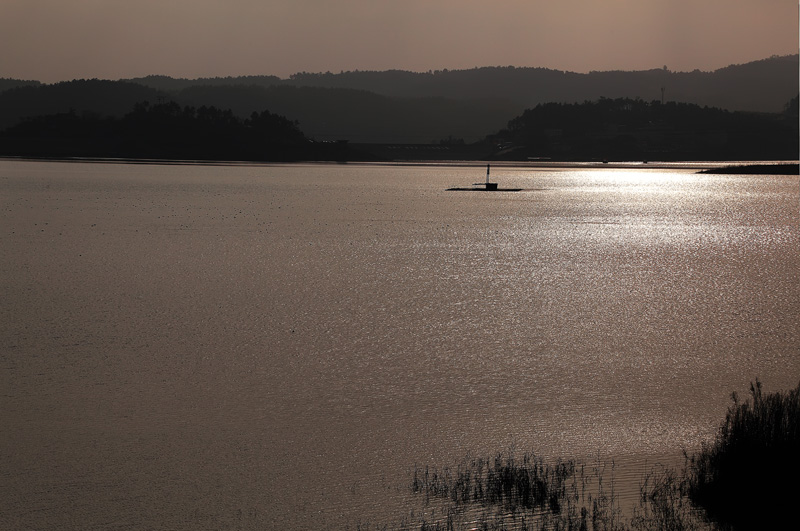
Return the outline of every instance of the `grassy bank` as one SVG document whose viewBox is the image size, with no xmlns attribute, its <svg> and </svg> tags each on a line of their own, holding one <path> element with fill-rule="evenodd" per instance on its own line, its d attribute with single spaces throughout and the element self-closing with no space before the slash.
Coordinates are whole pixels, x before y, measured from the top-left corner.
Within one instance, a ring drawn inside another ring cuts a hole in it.
<svg viewBox="0 0 800 531">
<path fill-rule="evenodd" d="M 513 450 L 485 458 L 467 457 L 454 467 L 419 466 L 414 468 L 410 488 L 421 506 L 395 527 L 359 525 L 358 529 L 453 530 L 518 530 L 635 531 L 658 530 L 677 531 L 701 529 L 720 530 L 777 529 L 791 519 L 792 503 L 800 497 L 800 456 L 800 386 L 787 392 L 763 393 L 761 383 L 757 381 L 751 385 L 749 400 L 742 402 L 736 394 L 714 441 L 701 447 L 698 453 L 686 456 L 684 469 L 653 469 L 641 480 L 639 501 L 630 514 L 622 514 L 615 491 L 613 465 L 581 463 L 573 460 L 546 462 L 530 452 L 517 456 Z"/>
<path fill-rule="evenodd" d="M 800 476 L 800 385 L 790 392 L 763 394 L 761 382 L 757 381 L 750 388 L 750 398 L 742 403 L 734 392 L 725 420 L 712 444 L 704 445 L 699 453 L 691 457 L 691 464 L 685 487 L 692 501 L 705 508 L 711 517 L 724 524 L 743 529 L 758 528 L 775 528 L 779 524 L 788 520 L 800 493 L 797 481 Z"/>
</svg>

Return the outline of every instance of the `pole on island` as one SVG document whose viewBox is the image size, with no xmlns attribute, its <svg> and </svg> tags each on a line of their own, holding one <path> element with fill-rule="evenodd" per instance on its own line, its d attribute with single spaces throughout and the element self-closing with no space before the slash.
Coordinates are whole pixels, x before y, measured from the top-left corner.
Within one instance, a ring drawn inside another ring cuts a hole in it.
<svg viewBox="0 0 800 531">
<path fill-rule="evenodd" d="M 490 164 L 487 164 L 486 180 L 485 185 L 485 190 L 488 191 L 493 190 L 497 190 L 497 184 L 495 181 L 494 183 L 490 182 Z"/>
</svg>

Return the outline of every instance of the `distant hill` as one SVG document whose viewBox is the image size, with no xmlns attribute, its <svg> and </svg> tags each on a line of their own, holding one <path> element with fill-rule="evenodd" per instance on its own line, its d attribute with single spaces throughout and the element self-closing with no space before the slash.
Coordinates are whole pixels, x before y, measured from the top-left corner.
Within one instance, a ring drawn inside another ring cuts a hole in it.
<svg viewBox="0 0 800 531">
<path fill-rule="evenodd" d="M 267 87 L 279 84 L 282 84 L 283 80 L 276 76 L 247 76 L 216 78 L 200 78 L 196 79 L 174 78 L 168 76 L 158 75 L 152 75 L 144 77 L 128 79 L 127 81 L 159 90 L 167 92 L 177 92 L 193 86 L 221 86 L 244 85 L 263 86 Z"/>
<path fill-rule="evenodd" d="M 550 103 L 538 105 L 509 122 L 509 127 L 486 140 L 505 149 L 496 153 L 496 157 L 517 160 L 532 158 L 546 158 L 556 160 L 615 160 L 620 161 L 643 160 L 789 160 L 798 158 L 798 98 L 794 97 L 783 113 L 776 114 L 729 111 L 695 104 L 668 102 L 664 104 L 636 99 L 602 99 L 576 104 Z"/>
<path fill-rule="evenodd" d="M 231 109 L 238 115 L 245 116 L 255 109 L 266 109 L 298 122 L 301 129 L 306 135 L 317 140 L 337 140 L 344 139 L 355 142 L 399 143 L 429 143 L 452 137 L 476 141 L 490 132 L 499 130 L 521 111 L 520 106 L 501 101 L 468 101 L 437 97 L 415 98 L 396 98 L 357 89 L 284 86 L 235 85 L 231 86 L 193 86 L 175 93 L 176 100 L 187 105 L 213 105 L 220 108 Z"/>
<path fill-rule="evenodd" d="M 236 83 L 232 80 L 205 80 L 200 84 L 160 77 L 143 78 L 148 85 L 130 81 L 81 80 L 40 86 L 19 86 L 0 93 L 0 131 L 14 125 L 27 118 L 70 112 L 98 114 L 102 116 L 120 117 L 140 102 L 160 103 L 174 101 L 182 106 L 212 106 L 223 109 L 230 109 L 240 118 L 247 118 L 254 112 L 270 111 L 297 122 L 304 133 L 311 138 L 322 141 L 343 139 L 358 142 L 429 143 L 452 137 L 474 141 L 502 128 L 524 110 L 521 106 L 502 101 L 470 101 L 442 98 L 395 98 L 362 90 L 296 86 L 269 83 L 269 78 L 245 78 L 253 83 Z"/>
<path fill-rule="evenodd" d="M 395 70 L 330 73 L 298 73 L 285 80 L 271 75 L 188 80 L 156 75 L 122 81 L 80 80 L 46 85 L 35 82 L 0 80 L 0 131 L 31 117 L 71 112 L 120 117 L 140 102 L 163 103 L 171 100 L 183 106 L 209 106 L 231 110 L 242 119 L 254 112 L 270 111 L 298 123 L 304 135 L 316 140 L 346 140 L 365 143 L 438 143 L 442 140 L 475 142 L 506 127 L 509 121 L 542 103 L 571 103 L 622 98 L 687 103 L 733 111 L 779 113 L 798 92 L 799 67 L 797 54 L 726 67 L 712 72 L 673 72 L 665 68 L 630 72 L 618 71 L 581 74 L 541 68 L 487 67 L 464 70 L 445 70 L 420 73 Z"/>
<path fill-rule="evenodd" d="M 270 112 L 253 113 L 244 120 L 231 110 L 205 106 L 183 106 L 175 102 L 138 104 L 120 119 L 86 111 L 59 113 L 24 120 L 0 133 L 0 155 L 36 157 L 86 157 L 148 159 L 282 161 L 321 160 L 333 161 L 422 160 L 517 160 L 596 161 L 789 160 L 797 157 L 798 135 L 798 97 L 794 98 L 783 113 L 734 112 L 684 103 L 605 98 L 578 104 L 549 103 L 538 105 L 510 121 L 507 128 L 470 145 L 453 137 L 437 144 L 318 142 L 307 138 L 292 120 Z M 400 102 L 393 114 L 387 114 L 385 97 L 372 94 L 368 101 L 360 92 L 343 89 L 276 87 L 287 100 L 297 97 L 309 102 L 307 91 L 318 92 L 324 96 L 341 92 L 354 98 L 353 107 L 343 107 L 340 124 L 348 123 L 353 110 L 360 119 L 370 115 L 377 123 L 386 117 L 397 127 L 407 124 L 412 130 L 419 118 Z M 203 100 L 213 99 L 215 87 L 208 87 L 193 96 Z M 323 99 L 317 103 L 326 110 L 331 104 Z M 264 87 L 242 87 L 257 93 Z M 352 126 L 375 127 L 370 122 Z M 222 89 L 222 96 L 230 97 L 229 91 Z M 442 119 L 433 115 L 434 124 Z"/>
<path fill-rule="evenodd" d="M 73 111 L 80 113 L 88 112 L 108 116 L 119 117 L 131 110 L 135 104 L 145 101 L 156 102 L 169 100 L 167 93 L 135 83 L 120 81 L 92 80 L 77 80 L 49 85 L 43 84 L 21 85 L 0 92 L 0 131 L 18 123 L 25 118 L 62 113 Z"/>
<path fill-rule="evenodd" d="M 210 104 L 246 115 L 253 110 L 268 109 L 298 121 L 302 130 L 311 137 L 322 140 L 345 139 L 358 142 L 391 142 L 424 143 L 450 137 L 474 141 L 503 127 L 508 121 L 541 103 L 578 103 L 606 98 L 629 98 L 647 101 L 674 101 L 737 111 L 779 113 L 798 92 L 800 65 L 798 55 L 774 57 L 740 65 L 733 65 L 711 72 L 673 72 L 666 68 L 643 71 L 614 71 L 583 74 L 540 68 L 486 67 L 463 70 L 444 70 L 421 73 L 396 70 L 382 71 L 352 71 L 337 73 L 298 73 L 285 80 L 270 76 L 184 80 L 150 76 L 130 81 L 167 91 L 179 101 L 192 105 Z"/>
<path fill-rule="evenodd" d="M 1 93 L 9 89 L 25 86 L 37 86 L 42 84 L 38 81 L 26 80 L 21 80 L 4 78 L 0 78 L 0 93 Z"/>
<path fill-rule="evenodd" d="M 761 112 L 780 112 L 788 101 L 797 94 L 800 65 L 797 55 L 779 56 L 739 65 L 733 65 L 710 72 L 672 72 L 667 67 L 643 71 L 601 71 L 582 74 L 542 68 L 486 67 L 463 70 L 440 70 L 421 73 L 395 70 L 383 71 L 350 71 L 338 73 L 298 73 L 284 80 L 271 76 L 253 76 L 234 78 L 207 78 L 191 81 L 152 76 L 131 81 L 162 90 L 181 90 L 193 85 L 241 85 L 310 87 L 360 90 L 397 98 L 443 98 L 461 100 L 503 100 L 524 109 L 543 103 L 578 103 L 602 98 L 638 98 L 648 101 L 661 99 L 663 86 L 665 99 L 725 109 Z"/>
<path fill-rule="evenodd" d="M 136 104 L 132 110 L 120 118 L 106 117 L 91 113 L 59 113 L 25 120 L 0 133 L 0 155 L 31 157 L 81 157 L 137 159 L 287 161 L 304 160 L 335 159 L 341 149 L 337 146 L 309 142 L 295 124 L 283 117 L 268 112 L 254 113 L 247 119 L 240 119 L 230 111 L 203 106 L 199 108 L 183 107 L 174 102 L 152 104 L 146 103 Z"/>
</svg>

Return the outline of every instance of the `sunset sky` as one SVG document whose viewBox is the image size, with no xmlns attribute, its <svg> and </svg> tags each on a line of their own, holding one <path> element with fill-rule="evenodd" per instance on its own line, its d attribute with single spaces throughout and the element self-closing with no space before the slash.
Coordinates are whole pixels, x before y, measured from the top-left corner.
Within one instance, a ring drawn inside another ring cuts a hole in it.
<svg viewBox="0 0 800 531">
<path fill-rule="evenodd" d="M 186 78 L 269 74 L 286 77 L 295 72 L 402 69 L 420 71 L 502 65 L 537 66 L 579 72 L 594 70 L 641 70 L 665 66 L 674 71 L 711 70 L 738 63 L 798 52 L 798 0 L 301 0 L 0 0 L 0 77 L 30 79 L 51 82 L 81 78 L 117 79 L 157 74 Z"/>
</svg>

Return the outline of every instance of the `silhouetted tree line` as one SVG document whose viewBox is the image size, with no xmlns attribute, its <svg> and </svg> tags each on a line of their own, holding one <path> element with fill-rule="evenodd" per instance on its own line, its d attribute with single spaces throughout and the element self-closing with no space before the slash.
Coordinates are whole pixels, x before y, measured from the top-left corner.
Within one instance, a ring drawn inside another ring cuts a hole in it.
<svg viewBox="0 0 800 531">
<path fill-rule="evenodd" d="M 582 74 L 543 68 L 485 67 L 463 70 L 441 70 L 418 73 L 398 70 L 329 72 L 319 73 L 300 72 L 284 80 L 269 76 L 183 80 L 159 77 L 140 78 L 132 81 L 169 92 L 175 100 L 188 105 L 212 105 L 232 109 L 243 117 L 253 108 L 267 108 L 300 122 L 307 135 L 319 139 L 347 139 L 354 142 L 407 143 L 426 143 L 453 136 L 472 142 L 503 127 L 508 120 L 539 104 L 551 102 L 568 103 L 597 100 L 602 97 L 614 98 L 666 99 L 731 110 L 780 112 L 782 104 L 798 92 L 798 56 L 794 55 L 729 66 L 712 72 L 674 72 L 665 67 L 642 71 L 613 71 Z"/>
<path fill-rule="evenodd" d="M 684 103 L 651 101 L 623 98 L 613 99 L 603 98 L 578 104 L 550 103 L 538 105 L 509 122 L 508 127 L 491 138 L 493 142 L 505 146 L 507 155 L 514 158 L 545 157 L 561 160 L 745 160 L 796 159 L 798 154 L 797 96 L 785 108 L 784 114 L 773 114 L 734 112 Z"/>
<path fill-rule="evenodd" d="M 124 117 L 137 102 L 176 102 L 182 107 L 230 109 L 239 118 L 248 119 L 252 112 L 266 109 L 300 123 L 304 133 L 313 140 L 346 140 L 365 143 L 438 143 L 442 138 L 462 138 L 469 144 L 505 127 L 508 121 L 539 104 L 596 101 L 601 97 L 620 98 L 661 99 L 663 87 L 667 101 L 681 101 L 731 110 L 781 112 L 783 104 L 798 93 L 798 56 L 794 55 L 727 67 L 713 72 L 671 72 L 667 67 L 644 71 L 573 73 L 541 68 L 487 67 L 464 70 L 443 70 L 420 73 L 395 70 L 329 73 L 298 73 L 285 80 L 272 76 L 251 76 L 231 78 L 174 79 L 166 76 L 151 76 L 125 81 L 79 80 L 49 85 L 13 80 L 0 81 L 0 131 L 31 117 L 74 112 L 81 116 L 86 111 L 116 118 Z"/>
<path fill-rule="evenodd" d="M 211 84 L 191 85 L 175 91 L 168 92 L 134 83 L 117 81 L 81 80 L 51 85 L 23 86 L 0 93 L 0 131 L 30 117 L 66 113 L 73 109 L 78 114 L 89 112 L 121 118 L 139 101 L 159 102 L 176 101 L 180 106 L 230 108 L 237 117 L 246 119 L 255 111 L 266 109 L 300 123 L 303 131 L 308 137 L 319 141 L 344 139 L 354 142 L 413 143 L 431 143 L 452 135 L 473 142 L 505 126 L 508 120 L 521 113 L 524 108 L 507 102 L 488 101 L 479 103 L 445 98 L 395 98 L 360 90 L 286 86 L 264 86 L 256 84 Z"/>
<path fill-rule="evenodd" d="M 355 89 L 296 86 L 228 85 L 228 78 L 204 85 L 189 85 L 173 94 L 132 82 L 83 80 L 47 85 L 22 83 L 0 92 L 0 154 L 15 155 L 142 157 L 267 160 L 359 160 L 405 158 L 501 158 L 523 160 L 529 157 L 549 157 L 562 160 L 620 159 L 674 160 L 723 159 L 759 160 L 797 158 L 798 91 L 779 113 L 765 114 L 728 111 L 694 104 L 625 98 L 601 98 L 578 103 L 549 102 L 516 111 L 516 104 L 487 100 L 479 102 L 438 97 L 398 98 Z M 392 144 L 428 144 L 448 149 L 396 150 Z M 495 79 L 515 78 L 518 68 L 494 68 Z M 784 58 L 749 64 L 748 68 L 769 69 Z M 352 143 L 384 144 L 386 148 L 364 148 L 356 154 Z M 301 74 L 296 77 L 346 79 L 334 74 Z M 398 82 L 416 74 L 389 72 Z M 448 77 L 453 71 L 425 74 Z M 307 142 L 305 138 L 334 142 Z M 351 140 L 349 147 L 338 139 Z"/>
<path fill-rule="evenodd" d="M 21 80 L 6 78 L 0 78 L 0 93 L 13 88 L 28 86 L 37 86 L 42 84 L 39 81 L 27 80 Z"/>
<path fill-rule="evenodd" d="M 31 117 L 69 113 L 72 109 L 81 114 L 85 111 L 113 117 L 121 117 L 130 111 L 137 102 L 147 101 L 156 102 L 165 102 L 171 99 L 167 93 L 132 82 L 100 80 L 77 80 L 52 84 L 24 84 L 0 91 L 0 131 Z"/>
<path fill-rule="evenodd" d="M 296 123 L 269 111 L 253 112 L 248 119 L 240 119 L 230 110 L 222 110 L 212 106 L 190 107 L 171 102 L 152 104 L 145 102 L 137 103 L 132 110 L 120 119 L 87 111 L 80 113 L 73 111 L 31 118 L 7 129 L 0 137 L 0 152 L 9 155 L 38 156 L 66 156 L 187 159 L 200 160 L 303 160 L 315 154 L 310 151 L 322 149 L 309 142 Z"/>
<path fill-rule="evenodd" d="M 182 106 L 175 102 L 135 104 L 132 110 L 119 118 L 90 111 L 57 113 L 28 119 L 4 131 L 0 137 L 0 154 L 23 156 L 66 156 L 216 160 L 290 161 L 295 160 L 368 160 L 437 158 L 526 160 L 533 157 L 544 157 L 556 160 L 747 160 L 796 159 L 798 142 L 798 100 L 797 96 L 785 105 L 783 114 L 733 112 L 684 103 L 603 98 L 578 104 L 551 103 L 538 105 L 509 121 L 506 128 L 480 142 L 469 144 L 454 136 L 447 136 L 437 144 L 441 149 L 391 149 L 392 145 L 376 144 L 361 146 L 359 152 L 345 142 L 310 142 L 295 122 L 270 111 L 254 112 L 247 118 L 240 118 L 234 111 L 213 106 Z"/>
<path fill-rule="evenodd" d="M 236 86 L 236 85 L 268 87 L 283 84 L 281 78 L 269 75 L 253 76 L 222 77 L 189 79 L 183 78 L 173 78 L 169 76 L 159 75 L 151 75 L 146 77 L 130 79 L 128 81 L 169 93 L 174 97 L 176 93 L 189 87 L 202 86 Z"/>
</svg>

